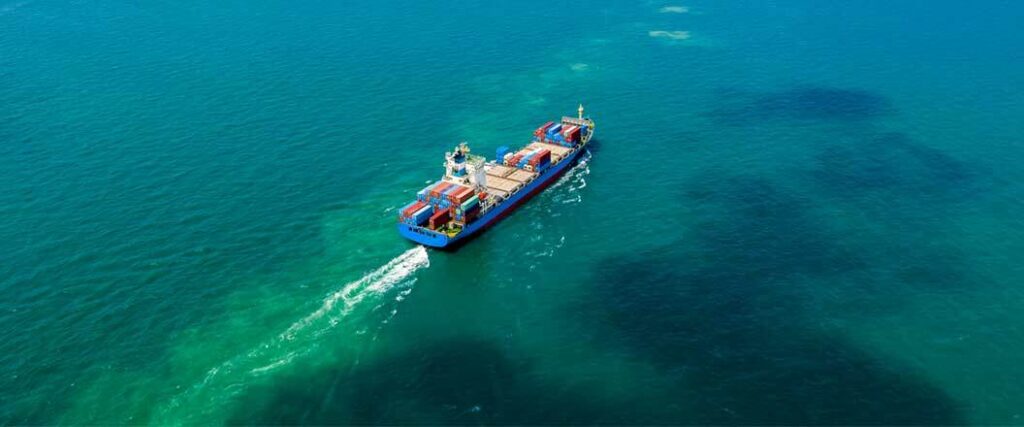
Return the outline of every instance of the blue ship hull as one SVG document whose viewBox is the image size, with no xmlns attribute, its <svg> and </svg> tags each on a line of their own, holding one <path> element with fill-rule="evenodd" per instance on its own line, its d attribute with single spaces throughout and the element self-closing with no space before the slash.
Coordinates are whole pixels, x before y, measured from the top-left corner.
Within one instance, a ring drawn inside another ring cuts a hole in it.
<svg viewBox="0 0 1024 427">
<path fill-rule="evenodd" d="M 398 231 L 403 237 L 425 246 L 437 248 L 453 248 L 467 241 L 488 227 L 496 223 L 519 206 L 547 187 L 575 165 L 586 148 L 581 147 L 568 157 L 541 174 L 532 182 L 512 195 L 508 199 L 497 205 L 475 221 L 466 226 L 461 232 L 453 236 L 438 232 L 425 227 L 416 226 L 403 223 L 398 223 Z"/>
</svg>

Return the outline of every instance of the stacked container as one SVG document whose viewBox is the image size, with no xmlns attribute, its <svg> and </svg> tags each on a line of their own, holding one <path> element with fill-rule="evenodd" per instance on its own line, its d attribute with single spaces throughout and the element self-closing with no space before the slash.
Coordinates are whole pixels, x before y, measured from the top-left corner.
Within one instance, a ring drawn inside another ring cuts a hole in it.
<svg viewBox="0 0 1024 427">
<path fill-rule="evenodd" d="M 540 149 L 533 155 L 529 159 L 525 168 L 525 169 L 540 172 L 546 170 L 550 166 L 551 160 L 551 154 L 550 150 L 544 149 Z"/>
<path fill-rule="evenodd" d="M 432 210 L 430 206 L 420 200 L 407 205 L 401 212 L 400 219 L 401 222 L 412 225 L 420 225 L 427 221 L 431 214 Z"/>
<path fill-rule="evenodd" d="M 537 137 L 543 137 L 548 129 L 554 125 L 555 124 L 553 121 L 549 121 L 537 129 L 533 134 Z"/>
<path fill-rule="evenodd" d="M 460 205 L 473 196 L 473 189 L 469 187 L 462 186 L 456 185 L 452 191 L 446 193 L 445 195 L 448 201 L 453 205 L 458 206 Z"/>
<path fill-rule="evenodd" d="M 521 151 L 517 153 L 510 156 L 505 159 L 505 165 L 511 167 L 517 167 L 517 165 L 525 154 Z"/>
<path fill-rule="evenodd" d="M 554 124 L 550 122 L 538 129 L 534 133 L 535 141 L 571 148 L 575 146 L 580 140 L 582 135 L 586 134 L 586 126 L 572 125 Z"/>
<path fill-rule="evenodd" d="M 564 138 L 566 142 L 573 143 L 579 140 L 581 127 L 574 125 L 568 127 L 563 130 L 561 134 Z"/>
<path fill-rule="evenodd" d="M 475 195 L 467 200 L 455 211 L 456 215 L 455 219 L 457 222 L 468 223 L 475 219 L 481 208 L 480 199 Z"/>
<path fill-rule="evenodd" d="M 445 209 L 436 211 L 429 219 L 429 229 L 435 230 L 451 221 L 450 209 Z"/>
<path fill-rule="evenodd" d="M 430 189 L 429 193 L 429 203 L 436 203 L 440 201 L 442 193 L 449 188 L 452 184 L 445 182 L 440 182 L 435 185 Z"/>
<path fill-rule="evenodd" d="M 516 167 L 521 169 L 525 167 L 529 163 L 531 158 L 538 152 L 536 151 L 528 151 L 521 156 L 519 161 L 517 162 Z"/>
</svg>

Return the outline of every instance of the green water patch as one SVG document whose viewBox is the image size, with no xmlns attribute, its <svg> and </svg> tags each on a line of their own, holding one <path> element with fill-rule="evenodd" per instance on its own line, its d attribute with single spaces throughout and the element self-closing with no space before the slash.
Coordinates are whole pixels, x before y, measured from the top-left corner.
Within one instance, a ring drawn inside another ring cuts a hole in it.
<svg viewBox="0 0 1024 427">
<path fill-rule="evenodd" d="M 251 277 L 224 300 L 214 303 L 220 308 L 193 327 L 171 336 L 168 352 L 144 369 L 104 369 L 90 371 L 71 400 L 70 409 L 59 419 L 76 422 L 179 424 L 201 422 L 223 422 L 238 395 L 252 385 L 272 383 L 279 373 L 320 366 L 351 363 L 370 347 L 382 326 L 394 316 L 398 305 L 412 290 L 416 273 L 430 265 L 426 249 L 407 245 L 393 235 L 393 216 L 384 212 L 363 211 L 355 216 L 349 207 L 326 214 L 322 227 L 322 255 L 288 267 L 278 274 Z M 363 231 L 356 237 L 352 234 L 368 224 L 374 225 L 374 232 Z M 353 242 L 365 245 L 362 251 L 351 251 Z M 377 199 L 373 209 L 380 209 L 386 200 Z M 353 273 L 367 272 L 360 277 Z"/>
</svg>

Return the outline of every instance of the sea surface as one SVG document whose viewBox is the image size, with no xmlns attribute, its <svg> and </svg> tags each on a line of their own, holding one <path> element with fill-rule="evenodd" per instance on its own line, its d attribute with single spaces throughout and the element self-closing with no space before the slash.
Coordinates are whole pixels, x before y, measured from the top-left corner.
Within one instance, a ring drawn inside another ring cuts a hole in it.
<svg viewBox="0 0 1024 427">
<path fill-rule="evenodd" d="M 240 1 L 0 0 L 0 424 L 478 424 L 642 423 L 647 424 L 1024 424 L 1024 6 L 1024 2 L 750 0 L 438 2 L 408 1 Z M 590 160 L 489 231 L 454 253 L 427 250 L 400 239 L 394 227 L 397 211 L 441 173 L 442 154 L 462 141 L 489 158 L 499 145 L 523 145 L 538 124 L 574 113 L 579 102 L 598 123 Z"/>
</svg>

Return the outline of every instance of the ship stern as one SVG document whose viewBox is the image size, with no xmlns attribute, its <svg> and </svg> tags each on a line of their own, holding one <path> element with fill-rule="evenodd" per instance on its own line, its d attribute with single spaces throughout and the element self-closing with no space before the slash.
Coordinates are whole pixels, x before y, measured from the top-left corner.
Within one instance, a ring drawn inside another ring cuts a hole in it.
<svg viewBox="0 0 1024 427">
<path fill-rule="evenodd" d="M 398 223 L 398 230 L 401 236 L 414 242 L 425 246 L 437 248 L 445 248 L 453 241 L 448 235 L 422 227 L 409 225 L 404 223 Z"/>
</svg>

